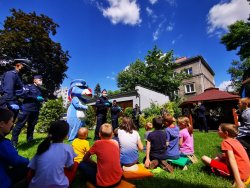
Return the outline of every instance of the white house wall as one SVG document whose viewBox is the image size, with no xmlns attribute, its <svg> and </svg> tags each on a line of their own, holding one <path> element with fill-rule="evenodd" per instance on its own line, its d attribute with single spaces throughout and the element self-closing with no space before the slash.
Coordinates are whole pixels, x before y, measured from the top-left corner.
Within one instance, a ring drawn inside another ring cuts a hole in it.
<svg viewBox="0 0 250 188">
<path fill-rule="evenodd" d="M 150 107 L 151 103 L 156 103 L 154 104 L 162 105 L 168 102 L 169 102 L 169 97 L 163 94 L 147 89 L 140 86 L 136 86 L 135 88 L 140 96 L 139 99 L 140 99 L 138 103 L 137 104 L 139 105 L 141 110 L 145 109 L 146 108 Z M 134 106 L 136 103 L 133 103 Z"/>
</svg>

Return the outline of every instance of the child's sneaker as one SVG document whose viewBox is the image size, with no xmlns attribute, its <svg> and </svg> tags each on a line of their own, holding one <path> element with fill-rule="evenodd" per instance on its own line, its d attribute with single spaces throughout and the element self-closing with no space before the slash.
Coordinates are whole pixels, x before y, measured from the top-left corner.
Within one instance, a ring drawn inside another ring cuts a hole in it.
<svg viewBox="0 0 250 188">
<path fill-rule="evenodd" d="M 159 165 L 159 161 L 157 160 L 152 160 L 150 163 L 149 169 L 154 169 Z"/>
<path fill-rule="evenodd" d="M 168 163 L 164 160 L 161 160 L 162 168 L 167 171 L 171 173 L 175 172 L 174 171 L 174 168 Z"/>
</svg>

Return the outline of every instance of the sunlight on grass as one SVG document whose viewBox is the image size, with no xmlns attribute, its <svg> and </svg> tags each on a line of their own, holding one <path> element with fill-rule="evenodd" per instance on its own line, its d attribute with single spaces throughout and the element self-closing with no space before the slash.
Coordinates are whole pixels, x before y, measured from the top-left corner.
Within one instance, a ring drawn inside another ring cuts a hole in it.
<svg viewBox="0 0 250 188">
<path fill-rule="evenodd" d="M 220 152 L 220 144 L 221 140 L 216 132 L 212 132 L 206 133 L 194 132 L 195 153 L 200 162 L 195 164 L 189 165 L 187 171 L 183 171 L 180 169 L 175 169 L 174 173 L 172 174 L 164 171 L 158 174 L 155 174 L 153 178 L 148 179 L 144 180 L 138 180 L 132 181 L 136 186 L 138 188 L 152 188 L 167 187 L 169 188 L 174 187 L 179 188 L 194 187 L 196 188 L 201 187 L 212 187 L 216 188 L 223 187 L 231 187 L 232 181 L 227 179 L 210 174 L 204 170 L 204 166 L 200 159 L 202 155 L 206 155 L 212 157 Z M 19 139 L 18 152 L 22 155 L 31 159 L 35 155 L 38 144 L 42 141 L 46 134 L 41 134 L 35 133 L 34 138 L 35 138 L 34 142 L 30 143 L 25 143 L 25 134 L 21 134 Z M 82 177 L 78 174 L 72 186 L 70 187 L 77 188 L 84 188 L 85 184 Z M 94 131 L 92 129 L 89 133 L 89 139 L 90 145 L 94 145 L 93 144 Z M 139 161 L 141 164 L 145 156 L 145 152 L 140 152 L 139 157 Z M 141 128 L 140 133 L 142 141 L 145 130 Z M 67 141 L 64 142 L 68 143 Z M 7 137 L 10 138 L 10 136 Z"/>
</svg>

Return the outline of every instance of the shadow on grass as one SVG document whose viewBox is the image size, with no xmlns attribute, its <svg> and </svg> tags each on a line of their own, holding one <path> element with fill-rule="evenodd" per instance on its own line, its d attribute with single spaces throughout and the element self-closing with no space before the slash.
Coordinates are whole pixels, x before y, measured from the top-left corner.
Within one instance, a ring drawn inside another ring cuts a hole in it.
<svg viewBox="0 0 250 188">
<path fill-rule="evenodd" d="M 158 177 L 154 177 L 149 179 L 135 180 L 125 180 L 127 181 L 137 186 L 135 187 L 138 188 L 179 188 L 211 188 L 211 186 L 199 183 L 193 183 L 185 181 L 173 179 L 163 178 Z M 72 184 L 71 184 L 70 188 L 86 188 L 86 179 L 79 174 L 76 177 L 76 178 Z"/>
<path fill-rule="evenodd" d="M 35 139 L 29 142 L 24 142 L 20 144 L 19 143 L 17 148 L 21 150 L 25 150 L 31 148 L 35 145 L 37 145 L 43 140 L 45 139 L 43 138 L 35 138 Z"/>
</svg>

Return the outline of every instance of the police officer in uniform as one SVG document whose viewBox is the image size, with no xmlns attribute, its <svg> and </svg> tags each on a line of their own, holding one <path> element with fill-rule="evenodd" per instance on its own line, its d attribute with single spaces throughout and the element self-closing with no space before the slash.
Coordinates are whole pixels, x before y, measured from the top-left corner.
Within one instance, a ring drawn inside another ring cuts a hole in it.
<svg viewBox="0 0 250 188">
<path fill-rule="evenodd" d="M 102 93 L 101 97 L 98 98 L 95 105 L 96 105 L 96 111 L 97 121 L 96 125 L 95 134 L 94 140 L 98 140 L 99 138 L 99 130 L 101 125 L 105 123 L 106 123 L 107 118 L 107 114 L 108 108 L 112 106 L 112 103 L 108 101 L 107 95 L 107 91 L 104 89 L 102 92 Z"/>
<path fill-rule="evenodd" d="M 33 80 L 33 84 L 29 84 L 25 86 L 26 92 L 21 97 L 24 99 L 22 105 L 21 104 L 21 109 L 18 115 L 18 119 L 16 124 L 12 131 L 12 137 L 11 141 L 14 146 L 17 146 L 18 141 L 18 137 L 23 127 L 25 126 L 26 122 L 28 123 L 27 132 L 27 142 L 32 141 L 33 139 L 33 135 L 34 129 L 38 119 L 40 107 L 41 107 L 41 103 L 45 100 L 44 99 L 41 92 L 39 87 L 42 85 L 42 76 L 40 75 L 36 75 Z"/>
<path fill-rule="evenodd" d="M 121 107 L 118 106 L 116 100 L 113 100 L 113 103 L 111 108 L 111 112 L 112 126 L 114 131 L 118 126 L 118 121 L 119 115 L 122 110 L 121 111 Z"/>
<path fill-rule="evenodd" d="M 19 90 L 19 91 L 23 90 L 23 84 L 19 75 L 22 72 L 26 69 L 28 68 L 29 69 L 30 68 L 28 64 L 30 64 L 30 61 L 26 59 L 15 59 L 14 62 L 15 67 L 14 70 L 11 70 L 4 73 L 1 82 L 0 91 L 1 95 L 0 100 L 0 108 L 7 108 L 13 112 L 14 114 L 14 122 L 16 118 L 19 110 L 20 108 L 17 99 L 16 91 Z"/>
</svg>

